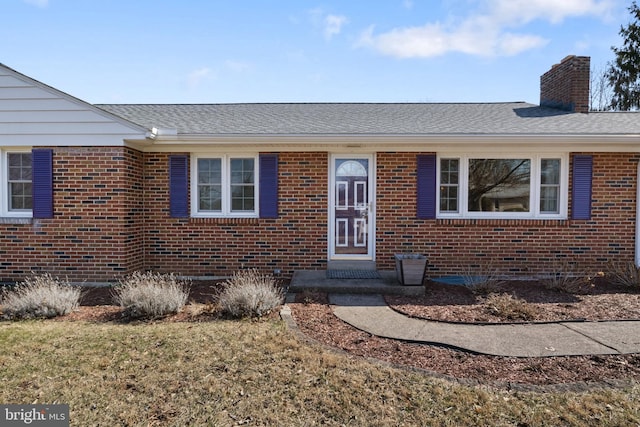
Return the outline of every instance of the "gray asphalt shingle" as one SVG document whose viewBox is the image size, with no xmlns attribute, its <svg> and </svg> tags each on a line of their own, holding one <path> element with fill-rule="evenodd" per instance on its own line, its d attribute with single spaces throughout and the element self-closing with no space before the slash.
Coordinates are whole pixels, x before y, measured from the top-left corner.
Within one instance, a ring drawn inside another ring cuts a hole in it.
<svg viewBox="0 0 640 427">
<path fill-rule="evenodd" d="M 116 115 L 148 128 L 168 128 L 177 129 L 179 134 L 187 135 L 513 135 L 555 134 L 560 135 L 631 135 L 640 134 L 640 114 L 633 112 L 594 112 L 587 114 L 572 113 L 521 102 L 506 103 L 304 103 L 254 104 L 104 104 L 96 106 Z"/>
</svg>

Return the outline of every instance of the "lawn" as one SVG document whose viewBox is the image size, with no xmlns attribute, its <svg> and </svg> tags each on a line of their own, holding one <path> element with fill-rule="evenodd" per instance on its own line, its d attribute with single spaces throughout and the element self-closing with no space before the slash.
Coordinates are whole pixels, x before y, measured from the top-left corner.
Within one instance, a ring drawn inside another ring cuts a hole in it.
<svg viewBox="0 0 640 427">
<path fill-rule="evenodd" d="M 301 342 L 278 320 L 250 321 L 167 322 L 125 324 L 49 320 L 51 321 L 0 322 L 0 403 L 69 403 L 71 410 L 71 424 L 80 426 L 225 425 L 445 425 L 531 426 L 586 425 L 636 425 L 640 423 L 640 385 L 625 390 L 599 389 L 584 393 L 526 393 L 467 386 L 430 377 L 419 372 L 395 368 L 339 354 Z"/>
</svg>

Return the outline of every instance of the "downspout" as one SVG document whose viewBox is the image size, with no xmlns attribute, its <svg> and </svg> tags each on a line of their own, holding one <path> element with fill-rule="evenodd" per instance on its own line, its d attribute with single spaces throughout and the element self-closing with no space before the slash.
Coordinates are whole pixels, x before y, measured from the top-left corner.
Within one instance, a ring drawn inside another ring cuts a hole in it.
<svg viewBox="0 0 640 427">
<path fill-rule="evenodd" d="M 640 160 L 637 167 L 636 192 L 636 219 L 635 242 L 635 266 L 638 267 L 640 266 Z"/>
</svg>

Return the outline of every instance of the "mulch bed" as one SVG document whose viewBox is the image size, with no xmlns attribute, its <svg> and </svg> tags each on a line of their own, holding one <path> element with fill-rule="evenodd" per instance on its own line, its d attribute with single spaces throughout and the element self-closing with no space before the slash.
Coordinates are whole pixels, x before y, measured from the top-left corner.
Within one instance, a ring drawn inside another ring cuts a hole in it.
<svg viewBox="0 0 640 427">
<path fill-rule="evenodd" d="M 435 374 L 471 383 L 492 384 L 500 387 L 536 390 L 536 386 L 551 386 L 556 389 L 581 391 L 592 385 L 624 385 L 640 380 L 640 354 L 593 356 L 573 356 L 538 358 L 517 358 L 479 355 L 443 347 L 380 338 L 354 328 L 334 316 L 325 294 L 298 294 L 295 302 L 290 304 L 293 316 L 300 330 L 306 335 L 322 343 L 354 355 L 382 360 L 397 365 L 423 369 Z M 504 284 L 500 290 L 535 305 L 538 315 L 537 321 L 554 321 L 579 319 L 602 320 L 640 318 L 640 294 L 602 281 L 576 295 L 547 289 L 537 282 L 513 282 Z M 484 297 L 477 296 L 462 286 L 444 285 L 431 282 L 427 284 L 427 294 L 423 297 L 386 296 L 388 303 L 395 309 L 413 316 L 436 320 L 464 322 L 512 322 L 485 312 L 482 302 Z"/>
<path fill-rule="evenodd" d="M 94 322 L 128 322 L 132 320 L 124 316 L 121 308 L 113 304 L 113 297 L 114 291 L 112 287 L 106 286 L 102 287 L 88 287 L 83 290 L 79 308 L 73 312 L 56 320 L 80 320 Z M 179 313 L 159 319 L 153 321 L 207 321 L 220 318 L 216 305 L 217 297 L 222 289 L 221 285 L 222 281 L 198 281 L 191 284 L 189 295 L 189 304 Z"/>
<path fill-rule="evenodd" d="M 640 319 L 640 293 L 636 290 L 613 284 L 601 278 L 585 284 L 572 293 L 547 288 L 542 283 L 535 281 L 513 281 L 500 284 L 493 290 L 493 294 L 506 294 L 525 303 L 533 317 L 525 319 L 506 318 L 497 314 L 495 308 L 487 306 L 488 295 L 477 295 L 464 286 L 443 284 L 431 281 L 426 283 L 426 292 L 424 296 L 386 296 L 387 303 L 396 311 L 415 317 L 449 322 L 490 323 L 508 323 L 516 321 L 531 321 L 542 322 L 586 320 L 591 321 Z"/>
<path fill-rule="evenodd" d="M 580 391 L 588 384 L 627 384 L 631 381 L 640 381 L 640 354 L 624 355 L 555 357 L 541 358 L 512 358 L 480 355 L 438 346 L 410 343 L 376 337 L 350 326 L 333 315 L 325 293 L 304 293 L 296 295 L 296 301 L 289 304 L 299 330 L 307 336 L 323 344 L 353 355 L 380 360 L 397 365 L 425 370 L 435 375 L 473 384 L 487 384 L 523 390 L 552 385 L 556 388 Z M 602 281 L 574 295 L 547 289 L 535 282 L 514 282 L 503 284 L 498 291 L 523 300 L 535 307 L 536 321 L 633 319 L 640 318 L 640 294 Z M 387 301 L 392 308 L 411 316 L 444 321 L 467 322 L 511 322 L 486 310 L 483 304 L 486 297 L 475 295 L 464 287 L 428 282 L 425 297 L 386 296 Z M 59 320 L 81 320 L 99 322 L 126 322 L 119 307 L 113 305 L 112 288 L 105 287 L 85 289 L 79 310 Z M 209 321 L 220 318 L 214 305 L 221 288 L 220 282 L 194 282 L 191 288 L 189 305 L 179 314 L 154 321 Z"/>
</svg>

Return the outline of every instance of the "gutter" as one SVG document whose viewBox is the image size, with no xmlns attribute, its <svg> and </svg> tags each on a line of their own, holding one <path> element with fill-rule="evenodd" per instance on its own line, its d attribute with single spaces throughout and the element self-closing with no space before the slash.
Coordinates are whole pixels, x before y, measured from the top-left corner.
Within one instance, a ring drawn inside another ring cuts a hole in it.
<svg viewBox="0 0 640 427">
<path fill-rule="evenodd" d="M 599 134 L 413 134 L 231 134 L 206 135 L 202 134 L 179 134 L 173 129 L 164 129 L 154 128 L 148 150 L 165 151 L 170 149 L 187 150 L 202 150 L 206 148 L 228 148 L 237 149 L 241 146 L 261 147 L 291 151 L 330 151 L 334 149 L 380 151 L 397 151 L 402 150 L 419 152 L 430 151 L 451 153 L 469 151 L 504 152 L 505 148 L 515 151 L 578 152 L 582 151 L 605 152 L 640 152 L 640 134 L 605 135 Z"/>
</svg>

